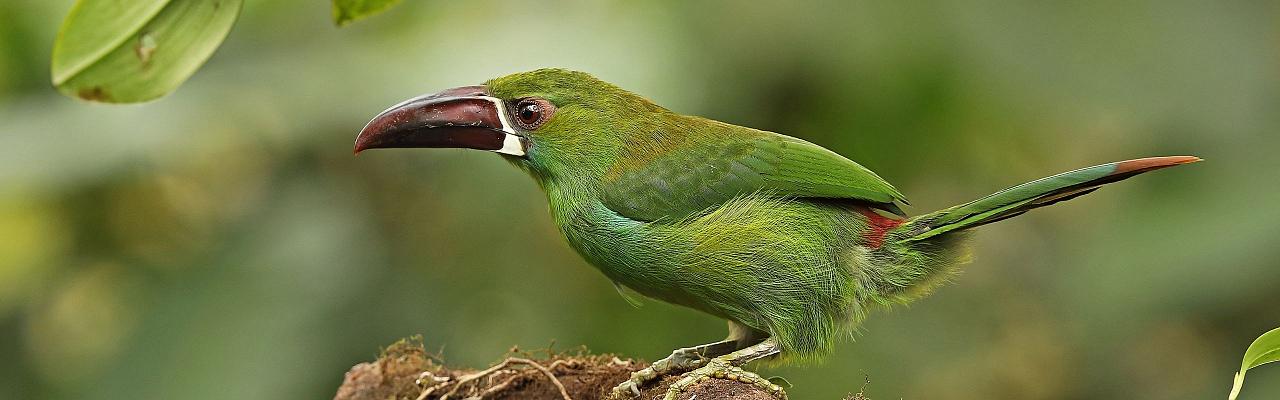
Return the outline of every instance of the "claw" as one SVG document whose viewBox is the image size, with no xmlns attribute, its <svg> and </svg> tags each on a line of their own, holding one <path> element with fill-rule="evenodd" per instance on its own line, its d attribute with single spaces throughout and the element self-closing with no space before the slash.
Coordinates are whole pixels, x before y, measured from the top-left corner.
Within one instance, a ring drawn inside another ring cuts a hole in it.
<svg viewBox="0 0 1280 400">
<path fill-rule="evenodd" d="M 744 383 L 760 388 L 779 400 L 787 400 L 787 396 L 784 390 L 779 386 L 774 384 L 752 372 L 744 370 L 722 360 L 714 360 L 705 365 L 686 374 L 679 380 L 672 384 L 664 396 L 664 400 L 677 400 L 681 394 L 690 390 L 693 386 L 704 383 L 711 379 L 726 379 Z"/>
<path fill-rule="evenodd" d="M 612 389 L 610 394 L 606 399 L 613 400 L 625 400 L 639 398 L 641 395 L 638 385 L 632 380 L 627 380 Z"/>
<path fill-rule="evenodd" d="M 726 374 L 732 375 L 729 379 L 756 385 L 773 384 L 755 374 L 736 367 L 751 361 L 778 354 L 780 350 L 776 341 L 768 338 L 748 347 L 736 350 L 728 350 L 738 342 L 731 333 L 731 338 L 724 341 L 688 348 L 678 349 L 669 356 L 631 374 L 630 379 L 614 387 L 608 395 L 608 400 L 627 400 L 641 395 L 639 388 L 646 383 L 662 376 L 692 370 L 671 386 L 663 398 L 675 400 L 681 392 L 698 383 L 704 382 L 712 378 L 725 378 Z M 784 400 L 786 395 L 779 389 L 774 396 Z"/>
<path fill-rule="evenodd" d="M 632 373 L 629 379 L 614 387 L 609 396 L 609 400 L 626 400 L 641 397 L 640 387 L 649 382 L 669 374 L 692 370 L 703 365 L 705 359 L 698 355 L 696 349 L 679 349 L 666 358 L 655 362 L 648 367 Z"/>
</svg>

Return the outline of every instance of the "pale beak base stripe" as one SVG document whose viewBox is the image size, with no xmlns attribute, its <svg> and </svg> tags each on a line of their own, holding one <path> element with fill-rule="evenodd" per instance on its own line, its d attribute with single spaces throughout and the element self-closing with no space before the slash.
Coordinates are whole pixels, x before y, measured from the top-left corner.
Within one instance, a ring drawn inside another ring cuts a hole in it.
<svg viewBox="0 0 1280 400">
<path fill-rule="evenodd" d="M 503 143 L 503 147 L 494 151 L 498 153 L 519 156 L 525 156 L 526 152 L 524 146 L 523 138 L 515 134 L 516 132 L 507 119 L 506 111 L 506 107 L 502 100 L 494 97 L 485 96 L 486 99 L 494 103 L 497 114 L 502 126 L 502 130 L 506 135 Z"/>
</svg>

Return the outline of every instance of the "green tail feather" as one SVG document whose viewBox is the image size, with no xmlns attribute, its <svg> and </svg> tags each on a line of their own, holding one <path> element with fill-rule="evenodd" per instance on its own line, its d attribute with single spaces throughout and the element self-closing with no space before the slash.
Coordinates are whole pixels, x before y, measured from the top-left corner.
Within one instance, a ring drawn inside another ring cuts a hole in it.
<svg viewBox="0 0 1280 400">
<path fill-rule="evenodd" d="M 1067 200 L 1092 192 L 1102 185 L 1119 181 L 1138 174 L 1157 169 L 1200 161 L 1196 156 L 1172 156 L 1146 158 L 1117 162 L 1084 168 L 1055 175 L 1005 189 L 968 203 L 916 217 L 902 227 L 914 232 L 902 241 L 920 241 L 953 231 L 971 228 L 1019 215 L 1029 210 Z"/>
</svg>

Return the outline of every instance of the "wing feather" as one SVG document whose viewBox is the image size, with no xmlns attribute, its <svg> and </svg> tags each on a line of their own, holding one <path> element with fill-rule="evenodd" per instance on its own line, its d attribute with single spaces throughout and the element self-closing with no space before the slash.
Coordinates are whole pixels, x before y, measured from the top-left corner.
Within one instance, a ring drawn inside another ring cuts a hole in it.
<svg viewBox="0 0 1280 400">
<path fill-rule="evenodd" d="M 674 220 L 681 219 L 720 205 L 738 196 L 760 191 L 801 198 L 830 198 L 859 200 L 891 212 L 902 213 L 895 203 L 906 201 L 900 192 L 872 171 L 830 150 L 797 138 L 699 119 L 708 129 L 700 129 L 701 134 L 675 135 L 669 133 L 644 135 L 643 140 L 662 140 L 668 143 L 634 143 L 631 147 L 645 152 L 618 163 L 607 173 L 603 185 L 603 200 L 606 206 L 623 216 L 640 221 Z"/>
</svg>

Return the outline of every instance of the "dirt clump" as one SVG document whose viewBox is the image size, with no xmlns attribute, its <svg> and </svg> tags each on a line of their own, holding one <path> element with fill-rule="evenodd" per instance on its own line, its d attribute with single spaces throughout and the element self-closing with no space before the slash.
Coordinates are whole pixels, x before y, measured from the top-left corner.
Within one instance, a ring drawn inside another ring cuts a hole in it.
<svg viewBox="0 0 1280 400">
<path fill-rule="evenodd" d="M 575 400 L 600 400 L 612 387 L 629 378 L 631 373 L 647 366 L 645 362 L 619 358 L 610 354 L 598 355 L 581 350 L 576 352 L 556 352 L 552 351 L 522 352 L 516 349 L 509 350 L 507 358 L 483 370 L 455 369 L 444 366 L 439 357 L 426 352 L 419 337 L 399 341 L 386 348 L 377 360 L 352 366 L 335 396 L 334 400 L 400 400 L 479 399 L 564 400 L 565 396 Z M 713 379 L 694 387 L 682 395 L 682 399 L 712 400 L 718 399 L 771 400 L 775 397 L 751 385 L 729 380 Z M 654 384 L 648 385 L 641 390 L 641 399 L 659 398 L 678 377 L 669 376 Z"/>
</svg>

